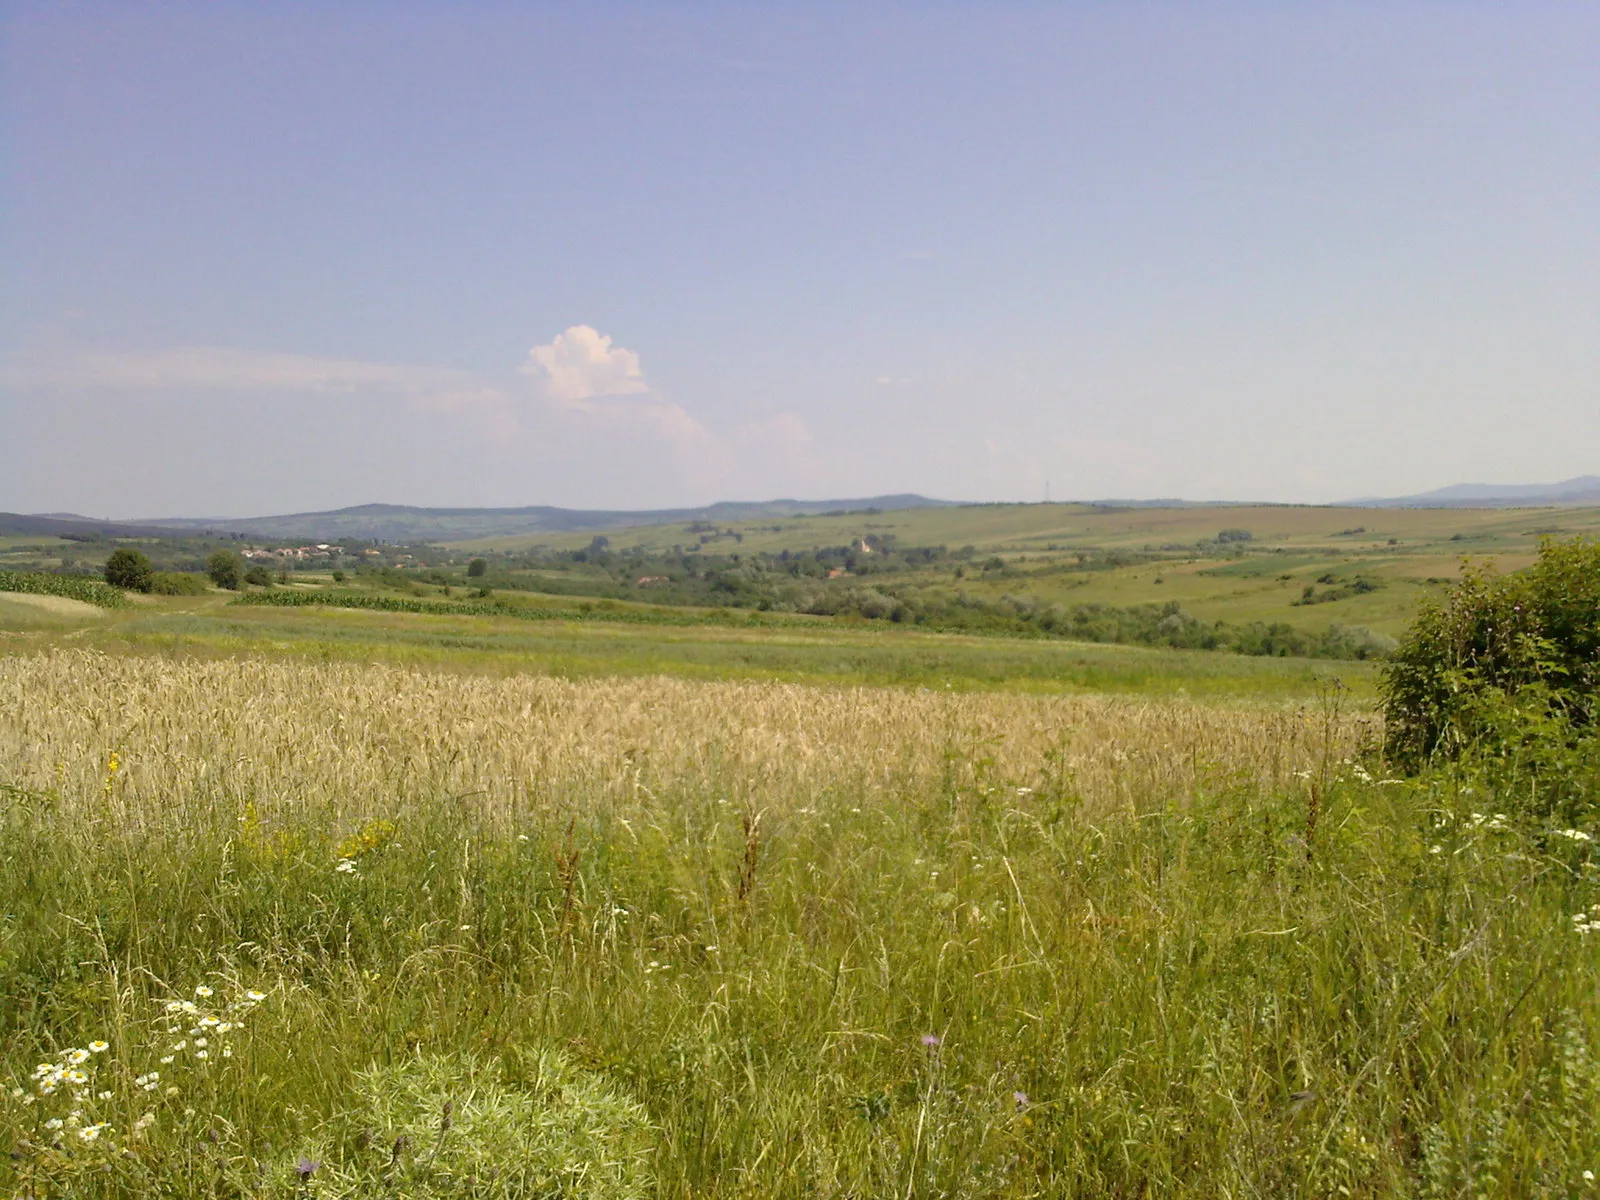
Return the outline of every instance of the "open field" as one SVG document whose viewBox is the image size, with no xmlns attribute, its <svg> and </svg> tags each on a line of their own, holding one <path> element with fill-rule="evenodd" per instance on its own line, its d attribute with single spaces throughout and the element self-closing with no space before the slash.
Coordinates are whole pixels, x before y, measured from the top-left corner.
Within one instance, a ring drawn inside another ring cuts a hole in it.
<svg viewBox="0 0 1600 1200">
<path fill-rule="evenodd" d="M 1599 899 L 1589 845 L 1471 816 L 1487 800 L 1439 783 L 1378 783 L 1360 766 L 1371 718 L 1335 694 L 1304 706 L 726 681 L 502 676 L 278 656 L 209 658 L 145 648 L 133 656 L 61 648 L 0 657 L 0 994 L 0 1075 L 12 1149 L 0 1176 L 19 1195 L 998 1196 L 1577 1195 L 1600 1157 L 1597 950 L 1568 917 Z"/>
<path fill-rule="evenodd" d="M 600 620 L 531 622 L 506 618 L 233 605 L 224 593 L 201 597 L 139 597 L 128 609 L 75 618 L 8 603 L 13 597 L 0 595 L 0 653 L 25 653 L 56 645 L 90 646 L 121 654 L 257 655 L 311 661 L 348 660 L 480 674 L 537 673 L 569 678 L 657 675 L 692 678 L 1063 692 L 1087 691 L 1225 697 L 1242 702 L 1276 702 L 1313 698 L 1325 679 L 1339 679 L 1358 696 L 1371 695 L 1372 664 L 1267 658 L 1025 638 L 962 636 L 818 619 L 663 626 Z"/>
<path fill-rule="evenodd" d="M 0 592 L 0 629 L 6 628 L 13 622 L 26 622 L 29 617 L 54 618 L 55 623 L 73 624 L 86 620 L 100 620 L 106 615 L 106 610 L 85 602 L 62 596 L 6 592 Z"/>
</svg>

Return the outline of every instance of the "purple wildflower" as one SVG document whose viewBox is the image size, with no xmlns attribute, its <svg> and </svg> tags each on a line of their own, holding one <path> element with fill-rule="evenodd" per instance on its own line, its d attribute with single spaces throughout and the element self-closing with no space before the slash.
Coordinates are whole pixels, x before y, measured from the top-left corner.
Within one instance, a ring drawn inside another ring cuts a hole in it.
<svg viewBox="0 0 1600 1200">
<path fill-rule="evenodd" d="M 1013 1092 L 1013 1099 L 1018 1109 L 1024 1109 L 1028 1107 L 1030 1102 L 1029 1098 L 1025 1092 L 1019 1090 Z"/>
<path fill-rule="evenodd" d="M 297 1174 L 301 1180 L 306 1180 L 322 1165 L 318 1162 L 302 1156 L 298 1161 L 296 1168 Z"/>
<path fill-rule="evenodd" d="M 921 1036 L 920 1041 L 923 1046 L 931 1049 L 936 1048 L 941 1044 L 941 1040 L 937 1034 L 929 1033 Z"/>
</svg>

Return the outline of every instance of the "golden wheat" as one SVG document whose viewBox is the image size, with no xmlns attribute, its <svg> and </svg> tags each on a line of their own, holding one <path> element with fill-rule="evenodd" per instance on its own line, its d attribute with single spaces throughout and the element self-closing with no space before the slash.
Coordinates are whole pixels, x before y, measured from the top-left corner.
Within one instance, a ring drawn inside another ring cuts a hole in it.
<svg viewBox="0 0 1600 1200">
<path fill-rule="evenodd" d="M 67 804 L 100 803 L 109 782 L 111 812 L 136 822 L 156 818 L 180 795 L 322 811 L 339 820 L 449 796 L 468 797 L 483 816 L 548 803 L 645 800 L 659 792 L 715 788 L 729 799 L 780 806 L 839 791 L 866 797 L 928 786 L 952 770 L 987 762 L 994 777 L 1021 784 L 1061 771 L 1091 813 L 1153 797 L 1178 803 L 1203 786 L 1281 787 L 1332 752 L 1343 756 L 1364 730 L 1362 718 L 1305 710 L 1225 709 L 1189 702 L 728 682 L 686 682 L 662 678 L 572 681 L 534 676 L 493 679 L 362 665 L 112 657 L 82 650 L 0 659 L 0 773 L 26 787 L 58 786 Z M 105 778 L 110 753 L 121 755 L 116 780 Z"/>
</svg>

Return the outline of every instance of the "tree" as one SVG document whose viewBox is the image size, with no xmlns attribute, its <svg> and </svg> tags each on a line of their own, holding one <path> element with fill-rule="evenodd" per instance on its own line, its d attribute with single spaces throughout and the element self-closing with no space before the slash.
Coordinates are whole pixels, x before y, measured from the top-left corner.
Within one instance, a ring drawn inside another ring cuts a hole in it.
<svg viewBox="0 0 1600 1200">
<path fill-rule="evenodd" d="M 209 555 L 206 565 L 207 573 L 216 586 L 230 590 L 240 589 L 243 572 L 243 562 L 238 554 L 228 549 L 220 549 Z"/>
<path fill-rule="evenodd" d="M 147 593 L 152 590 L 154 575 L 151 562 L 146 555 L 135 549 L 123 547 L 113 551 L 105 563 L 104 578 L 109 585 L 129 590 Z"/>
<path fill-rule="evenodd" d="M 488 569 L 488 563 L 486 559 L 480 557 L 472 559 L 468 566 L 466 574 L 470 578 L 480 578 L 486 576 Z"/>
<path fill-rule="evenodd" d="M 266 567 L 258 564 L 250 567 L 244 572 L 243 581 L 247 584 L 267 588 L 273 587 L 273 573 Z"/>
</svg>

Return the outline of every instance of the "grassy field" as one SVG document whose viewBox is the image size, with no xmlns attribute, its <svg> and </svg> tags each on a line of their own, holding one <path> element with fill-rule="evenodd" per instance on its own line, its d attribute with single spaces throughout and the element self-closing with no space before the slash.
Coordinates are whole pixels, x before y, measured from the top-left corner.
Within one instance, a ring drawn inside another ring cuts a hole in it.
<svg viewBox="0 0 1600 1200">
<path fill-rule="evenodd" d="M 15 1195 L 564 1196 L 1581 1195 L 1600 1157 L 1596 946 L 1569 918 L 1599 900 L 1591 844 L 1495 819 L 1495 800 L 1447 784 L 1376 781 L 1362 765 L 1371 717 L 1333 692 L 1310 706 L 655 678 L 556 678 L 277 658 L 52 649 L 0 657 L 0 904 L 0 1069 L 11 1148 L 0 1175 Z"/>
<path fill-rule="evenodd" d="M 1371 696 L 1372 663 L 1267 658 L 1023 638 L 961 636 L 807 618 L 665 626 L 597 620 L 532 622 L 508 618 L 373 612 L 332 608 L 288 608 L 233 606 L 230 596 L 134 598 L 127 610 L 51 610 L 28 598 L 0 595 L 0 654 L 32 653 L 54 645 L 88 646 L 119 654 L 184 654 L 205 657 L 251 655 L 315 661 L 343 660 L 489 675 L 533 673 L 569 678 L 660 675 L 694 679 L 737 679 L 859 685 L 885 684 L 937 688 L 1072 692 L 1088 691 L 1228 698 L 1238 702 L 1302 701 L 1315 696 L 1325 680 L 1338 679 L 1358 696 Z"/>
</svg>

